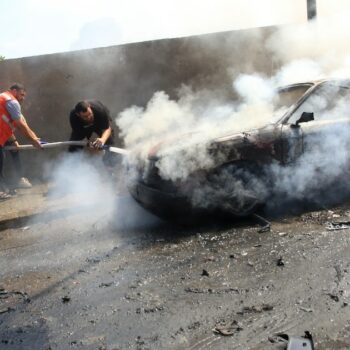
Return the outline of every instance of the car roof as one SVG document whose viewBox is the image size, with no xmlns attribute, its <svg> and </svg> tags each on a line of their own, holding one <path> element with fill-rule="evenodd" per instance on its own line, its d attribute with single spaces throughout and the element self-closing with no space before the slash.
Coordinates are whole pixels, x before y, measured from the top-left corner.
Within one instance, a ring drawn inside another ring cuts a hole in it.
<svg viewBox="0 0 350 350">
<path fill-rule="evenodd" d="M 313 86 L 319 85 L 325 83 L 332 83 L 338 86 L 342 86 L 345 87 L 350 88 L 350 79 L 331 78 L 327 79 L 322 79 L 295 83 L 284 86 L 278 88 L 278 91 L 282 91 L 297 87 L 308 86 L 312 87 Z"/>
</svg>

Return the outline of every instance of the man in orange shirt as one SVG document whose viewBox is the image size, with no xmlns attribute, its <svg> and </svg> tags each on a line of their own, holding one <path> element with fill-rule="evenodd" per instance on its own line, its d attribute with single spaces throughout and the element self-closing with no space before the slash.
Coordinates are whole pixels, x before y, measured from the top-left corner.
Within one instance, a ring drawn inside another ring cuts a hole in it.
<svg viewBox="0 0 350 350">
<path fill-rule="evenodd" d="M 0 182 L 2 182 L 2 190 L 0 190 L 0 200 L 3 199 L 9 198 L 9 195 L 4 191 L 5 189 L 3 174 L 3 160 L 4 158 L 3 147 L 8 140 L 18 147 L 18 143 L 13 132 L 17 127 L 23 135 L 38 149 L 42 148 L 39 138 L 35 134 L 28 125 L 22 114 L 20 103 L 25 99 L 26 91 L 23 85 L 18 83 L 16 83 L 11 86 L 9 90 L 0 94 Z"/>
</svg>

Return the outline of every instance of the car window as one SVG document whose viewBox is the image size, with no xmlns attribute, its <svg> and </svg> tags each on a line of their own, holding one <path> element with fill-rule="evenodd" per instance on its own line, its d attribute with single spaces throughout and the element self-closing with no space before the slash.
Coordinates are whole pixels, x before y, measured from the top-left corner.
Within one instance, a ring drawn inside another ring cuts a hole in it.
<svg viewBox="0 0 350 350">
<path fill-rule="evenodd" d="M 300 106 L 293 113 L 287 122 L 294 125 L 304 111 L 305 112 L 314 113 L 314 120 L 326 120 L 343 118 L 347 116 L 350 106 L 350 89 L 346 86 L 340 86 L 333 83 L 324 83 L 316 88 Z"/>
<path fill-rule="evenodd" d="M 277 118 L 281 118 L 305 93 L 311 86 L 309 83 L 304 85 L 292 86 L 279 90 L 275 97 L 273 102 L 274 108 L 274 114 Z"/>
<path fill-rule="evenodd" d="M 289 107 L 298 101 L 310 87 L 310 85 L 303 85 L 281 90 L 276 97 L 274 104 L 276 110 L 282 107 Z"/>
</svg>

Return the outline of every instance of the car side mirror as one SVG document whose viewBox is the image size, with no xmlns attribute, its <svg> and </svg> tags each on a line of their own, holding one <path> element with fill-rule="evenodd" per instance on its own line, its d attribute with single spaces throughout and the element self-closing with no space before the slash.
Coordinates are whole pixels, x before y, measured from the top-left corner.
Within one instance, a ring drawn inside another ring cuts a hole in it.
<svg viewBox="0 0 350 350">
<path fill-rule="evenodd" d="M 312 112 L 303 112 L 300 117 L 296 122 L 295 126 L 297 126 L 301 123 L 309 122 L 310 121 L 314 120 L 314 113 Z"/>
</svg>

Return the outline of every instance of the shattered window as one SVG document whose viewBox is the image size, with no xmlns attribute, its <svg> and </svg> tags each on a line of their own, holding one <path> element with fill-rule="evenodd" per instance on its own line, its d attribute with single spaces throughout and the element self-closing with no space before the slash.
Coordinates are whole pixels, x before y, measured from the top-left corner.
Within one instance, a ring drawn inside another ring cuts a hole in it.
<svg viewBox="0 0 350 350">
<path fill-rule="evenodd" d="M 350 109 L 350 88 L 347 86 L 342 86 L 332 83 L 324 83 L 314 90 L 312 94 L 308 97 L 292 115 L 288 122 L 294 124 L 299 119 L 303 112 L 314 113 L 314 120 L 325 120 L 342 119 L 348 117 L 348 112 Z"/>
</svg>

